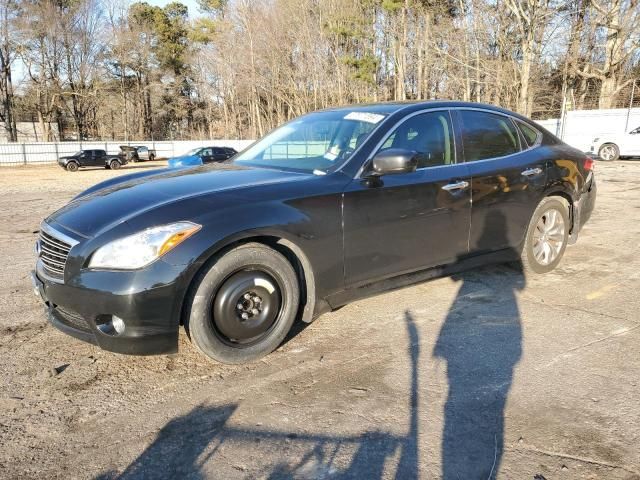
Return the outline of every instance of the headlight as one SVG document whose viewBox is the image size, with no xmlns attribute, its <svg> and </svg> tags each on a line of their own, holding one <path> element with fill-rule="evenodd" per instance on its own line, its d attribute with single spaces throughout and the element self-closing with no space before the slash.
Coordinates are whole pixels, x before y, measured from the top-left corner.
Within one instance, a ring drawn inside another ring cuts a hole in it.
<svg viewBox="0 0 640 480">
<path fill-rule="evenodd" d="M 178 245 L 199 230 L 202 226 L 186 221 L 182 221 L 171 224 L 150 228 L 129 236 L 115 240 L 99 248 L 92 256 L 89 264 L 89 268 L 128 269 L 136 269 L 141 268 L 151 263 Z"/>
</svg>

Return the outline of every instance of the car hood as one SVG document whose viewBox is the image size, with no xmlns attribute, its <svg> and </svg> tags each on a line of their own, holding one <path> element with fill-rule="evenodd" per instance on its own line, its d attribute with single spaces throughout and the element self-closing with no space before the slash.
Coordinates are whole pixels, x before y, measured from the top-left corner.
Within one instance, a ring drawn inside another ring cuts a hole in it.
<svg viewBox="0 0 640 480">
<path fill-rule="evenodd" d="M 310 175 L 274 170 L 242 167 L 228 163 L 223 163 L 187 169 L 154 171 L 126 176 L 120 181 L 113 179 L 90 189 L 77 197 L 64 207 L 51 215 L 45 221 L 50 224 L 57 224 L 88 239 L 147 211 L 169 204 L 190 198 L 198 197 L 212 201 L 213 195 L 226 191 L 308 178 Z"/>
</svg>

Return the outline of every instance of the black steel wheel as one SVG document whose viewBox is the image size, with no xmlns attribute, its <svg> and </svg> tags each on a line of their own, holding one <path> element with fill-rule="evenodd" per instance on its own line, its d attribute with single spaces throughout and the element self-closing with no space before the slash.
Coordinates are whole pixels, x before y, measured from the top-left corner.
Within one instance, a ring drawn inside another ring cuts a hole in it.
<svg viewBox="0 0 640 480">
<path fill-rule="evenodd" d="M 294 269 L 283 255 L 263 244 L 251 243 L 235 248 L 211 261 L 196 278 L 195 285 L 189 298 L 185 326 L 192 341 L 200 350 L 212 359 L 225 363 L 245 363 L 264 356 L 278 347 L 290 329 L 297 314 L 299 302 L 299 286 Z"/>
<path fill-rule="evenodd" d="M 77 162 L 71 161 L 72 162 L 68 162 L 66 166 L 66 170 L 70 172 L 75 172 L 78 170 L 79 166 Z"/>
<path fill-rule="evenodd" d="M 220 287 L 213 300 L 211 311 L 213 326 L 224 341 L 239 348 L 258 342 L 267 334 L 273 326 L 280 312 L 281 302 L 280 287 L 275 279 L 266 271 L 245 269 L 232 274 Z"/>
</svg>

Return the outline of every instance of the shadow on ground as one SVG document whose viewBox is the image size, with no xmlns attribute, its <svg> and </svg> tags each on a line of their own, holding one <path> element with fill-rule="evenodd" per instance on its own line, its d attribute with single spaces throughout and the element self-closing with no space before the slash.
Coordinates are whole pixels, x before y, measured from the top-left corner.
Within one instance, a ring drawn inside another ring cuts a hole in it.
<svg viewBox="0 0 640 480">
<path fill-rule="evenodd" d="M 430 439 L 419 442 L 419 422 L 431 422 L 419 413 L 427 410 L 421 402 L 419 379 L 429 374 L 426 360 L 421 360 L 421 340 L 416 320 L 410 311 L 405 311 L 404 322 L 407 335 L 411 380 L 408 395 L 397 400 L 408 402 L 409 426 L 405 435 L 396 435 L 380 430 L 368 431 L 356 436 L 300 434 L 296 432 L 232 426 L 229 421 L 239 404 L 213 406 L 199 405 L 184 415 L 173 419 L 160 430 L 152 444 L 121 473 L 107 472 L 97 479 L 178 478 L 196 479 L 208 477 L 204 470 L 222 472 L 237 455 L 266 461 L 266 470 L 260 469 L 261 476 L 272 479 L 314 478 L 337 478 L 372 479 L 393 477 L 403 479 L 425 476 L 420 467 L 434 461 L 422 456 L 437 450 L 438 445 L 429 445 Z M 522 335 L 516 293 L 526 285 L 520 264 L 513 267 L 490 267 L 456 276 L 460 287 L 443 323 L 432 355 L 446 362 L 449 390 L 444 412 L 444 425 L 441 444 L 442 476 L 445 480 L 496 478 L 502 457 L 504 438 L 504 409 L 512 381 L 514 368 L 521 356 Z M 236 476 L 247 476 L 241 470 Z"/>
</svg>

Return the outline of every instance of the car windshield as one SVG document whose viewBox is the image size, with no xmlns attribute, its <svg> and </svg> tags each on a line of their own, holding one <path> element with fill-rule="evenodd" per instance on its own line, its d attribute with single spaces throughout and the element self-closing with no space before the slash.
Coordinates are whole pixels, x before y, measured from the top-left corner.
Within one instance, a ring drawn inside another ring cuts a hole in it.
<svg viewBox="0 0 640 480">
<path fill-rule="evenodd" d="M 307 172 L 316 171 L 325 171 L 346 161 L 366 139 L 380 121 L 384 119 L 385 115 L 377 113 L 339 110 L 313 113 L 294 120 L 273 131 L 237 157 L 235 163 L 263 167 L 281 168 Z"/>
<path fill-rule="evenodd" d="M 195 155 L 202 149 L 202 147 L 198 147 L 190 150 L 184 154 L 184 156 L 188 156 Z"/>
</svg>

